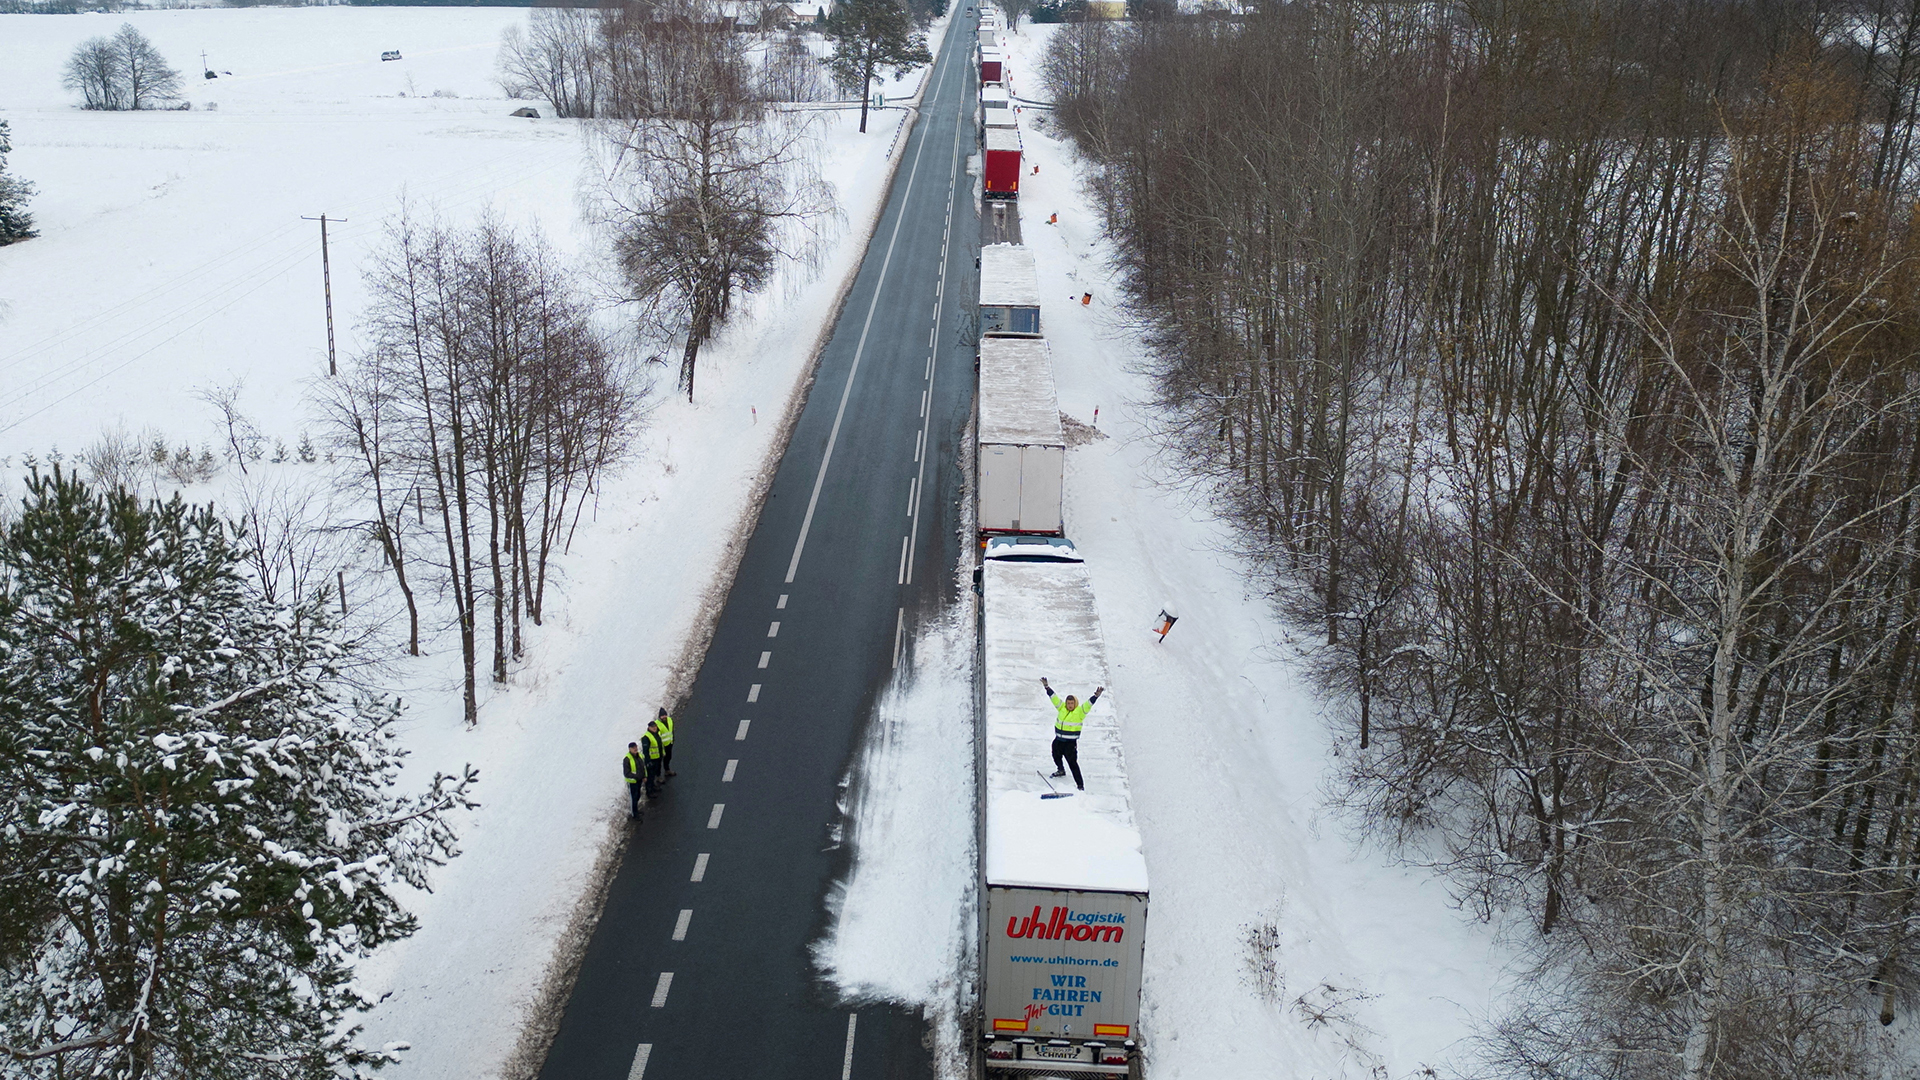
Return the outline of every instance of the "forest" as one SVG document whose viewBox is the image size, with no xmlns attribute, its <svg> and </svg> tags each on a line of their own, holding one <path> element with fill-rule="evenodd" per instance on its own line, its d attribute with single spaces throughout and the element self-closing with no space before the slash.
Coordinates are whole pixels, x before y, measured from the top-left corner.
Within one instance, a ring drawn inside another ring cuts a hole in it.
<svg viewBox="0 0 1920 1080">
<path fill-rule="evenodd" d="M 1533 0 L 1435 5 L 1306 0 L 1223 13 L 1070 24 L 1056 35 L 1043 71 L 1057 120 L 1088 164 L 1133 317 L 1148 342 L 1169 455 L 1215 498 L 1299 639 L 1339 728 L 1339 796 L 1361 828 L 1444 873 L 1468 915 L 1502 922 L 1529 964 L 1523 989 L 1484 1029 L 1474 1066 L 1489 1075 L 1541 1078 L 1876 1076 L 1911 1066 L 1898 1037 L 1920 984 L 1920 406 L 1914 140 L 1920 76 L 1920 10 L 1910 2 L 1788 3 L 1747 0 Z"/>
</svg>

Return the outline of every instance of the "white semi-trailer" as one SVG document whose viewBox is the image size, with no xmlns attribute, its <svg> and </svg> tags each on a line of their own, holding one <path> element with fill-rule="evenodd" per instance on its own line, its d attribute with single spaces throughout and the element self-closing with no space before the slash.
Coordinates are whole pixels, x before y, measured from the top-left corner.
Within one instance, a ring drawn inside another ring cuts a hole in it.
<svg viewBox="0 0 1920 1080">
<path fill-rule="evenodd" d="M 980 337 L 1001 336 L 1041 337 L 1040 298 L 1035 260 L 1031 251 L 1022 244 L 988 244 L 981 248 L 978 316 Z M 997 135 L 1004 135 L 1012 140 L 1012 176 L 1008 183 L 1017 183 L 1019 144 L 1017 132 L 990 131 L 988 135 L 990 146 Z M 993 164 L 993 156 L 989 153 L 988 164 Z"/>
<path fill-rule="evenodd" d="M 1062 505 L 1065 444 L 1048 345 L 1044 338 L 985 337 L 980 342 L 976 510 L 977 527 L 983 535 L 1013 532 L 1059 534 L 1062 530 Z"/>
<path fill-rule="evenodd" d="M 980 1048 L 987 1073 L 1126 1076 L 1134 1065 L 1141 1036 L 1138 1029 L 1148 880 L 1111 699 L 1104 694 L 1086 719 L 1077 750 L 1086 790 L 1076 790 L 1070 778 L 1049 779 L 1055 711 L 1040 683 L 1046 676 L 1059 694 L 1085 698 L 1108 680 L 1102 638 L 1087 570 L 1064 539 L 1008 537 L 990 541 L 982 567 L 982 887 Z"/>
</svg>

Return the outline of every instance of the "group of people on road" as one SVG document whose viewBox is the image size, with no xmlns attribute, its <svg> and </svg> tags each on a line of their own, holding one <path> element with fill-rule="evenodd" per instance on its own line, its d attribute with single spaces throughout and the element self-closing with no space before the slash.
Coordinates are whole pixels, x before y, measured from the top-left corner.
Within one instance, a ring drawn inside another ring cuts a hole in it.
<svg viewBox="0 0 1920 1080">
<path fill-rule="evenodd" d="M 649 722 L 639 742 L 630 742 L 622 766 L 630 801 L 630 817 L 637 820 L 641 817 L 641 797 L 644 792 L 649 800 L 657 796 L 667 778 L 677 775 L 672 768 L 674 736 L 674 719 L 661 707 L 655 719 Z"/>
</svg>

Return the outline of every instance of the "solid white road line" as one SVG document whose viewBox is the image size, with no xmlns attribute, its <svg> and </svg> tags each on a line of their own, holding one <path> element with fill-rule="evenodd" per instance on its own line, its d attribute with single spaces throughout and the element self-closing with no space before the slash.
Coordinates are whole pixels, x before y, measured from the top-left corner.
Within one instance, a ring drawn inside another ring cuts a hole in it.
<svg viewBox="0 0 1920 1080">
<path fill-rule="evenodd" d="M 693 911 L 689 909 L 680 909 L 671 940 L 678 941 L 684 941 L 687 933 Z"/>
<path fill-rule="evenodd" d="M 651 1052 L 652 1044 L 643 1043 L 638 1045 L 627 1080 L 643 1080 L 647 1062 Z"/>
<path fill-rule="evenodd" d="M 772 621 L 767 635 L 770 639 L 776 637 L 781 625 L 779 621 Z"/>
<path fill-rule="evenodd" d="M 750 685 L 747 700 L 748 704 L 756 702 L 760 692 L 762 684 L 755 683 Z"/>
<path fill-rule="evenodd" d="M 780 594 L 777 601 L 776 608 L 779 609 L 785 609 L 789 598 L 789 594 Z"/>
<path fill-rule="evenodd" d="M 718 828 L 723 814 L 725 803 L 715 803 L 712 809 L 708 823 L 707 828 L 711 830 Z"/>
<path fill-rule="evenodd" d="M 794 580 L 833 451 L 864 351 L 864 346 L 881 297 L 894 251 L 927 141 L 922 132 L 908 179 L 873 294 L 825 449 L 784 582 L 790 583 Z"/>
<path fill-rule="evenodd" d="M 703 880 L 708 866 L 710 853 L 698 853 L 690 880 L 697 883 Z"/>
<path fill-rule="evenodd" d="M 746 739 L 750 723 L 750 719 L 743 719 L 739 722 L 736 734 L 736 741 L 743 741 Z"/>
<path fill-rule="evenodd" d="M 772 653 L 769 651 L 763 651 L 760 656 L 757 667 L 761 669 L 767 668 L 769 664 Z"/>
<path fill-rule="evenodd" d="M 850 1080 L 852 1073 L 853 1058 L 857 1020 L 857 1013 L 850 1013 L 848 1023 L 842 1076 L 841 1080 Z"/>
<path fill-rule="evenodd" d="M 731 782 L 734 780 L 739 759 L 729 759 L 725 767 L 723 775 L 723 782 Z"/>
<path fill-rule="evenodd" d="M 673 977 L 673 972 L 661 972 L 651 1002 L 653 1008 L 663 1008 L 666 1002 Z"/>
</svg>

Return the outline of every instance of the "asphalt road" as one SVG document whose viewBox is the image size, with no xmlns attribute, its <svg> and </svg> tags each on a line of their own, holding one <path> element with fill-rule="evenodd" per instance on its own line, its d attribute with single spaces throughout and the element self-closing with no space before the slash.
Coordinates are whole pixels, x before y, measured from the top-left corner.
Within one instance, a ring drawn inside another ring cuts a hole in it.
<svg viewBox="0 0 1920 1080">
<path fill-rule="evenodd" d="M 971 407 L 978 223 L 966 157 L 974 152 L 974 17 L 959 15 L 936 64 L 882 218 L 771 489 L 676 733 L 677 778 L 639 826 L 619 869 L 541 1075 L 546 1080 L 667 1080 L 923 1078 L 932 1074 L 924 1022 L 897 1009 L 846 1006 L 818 981 L 807 949 L 826 929 L 824 897 L 847 860 L 833 838 L 838 787 L 868 726 L 871 706 L 917 623 L 956 597 L 962 438 Z M 651 573 L 705 573 L 664 556 Z M 608 783 L 616 784 L 619 748 L 607 747 Z"/>
</svg>

